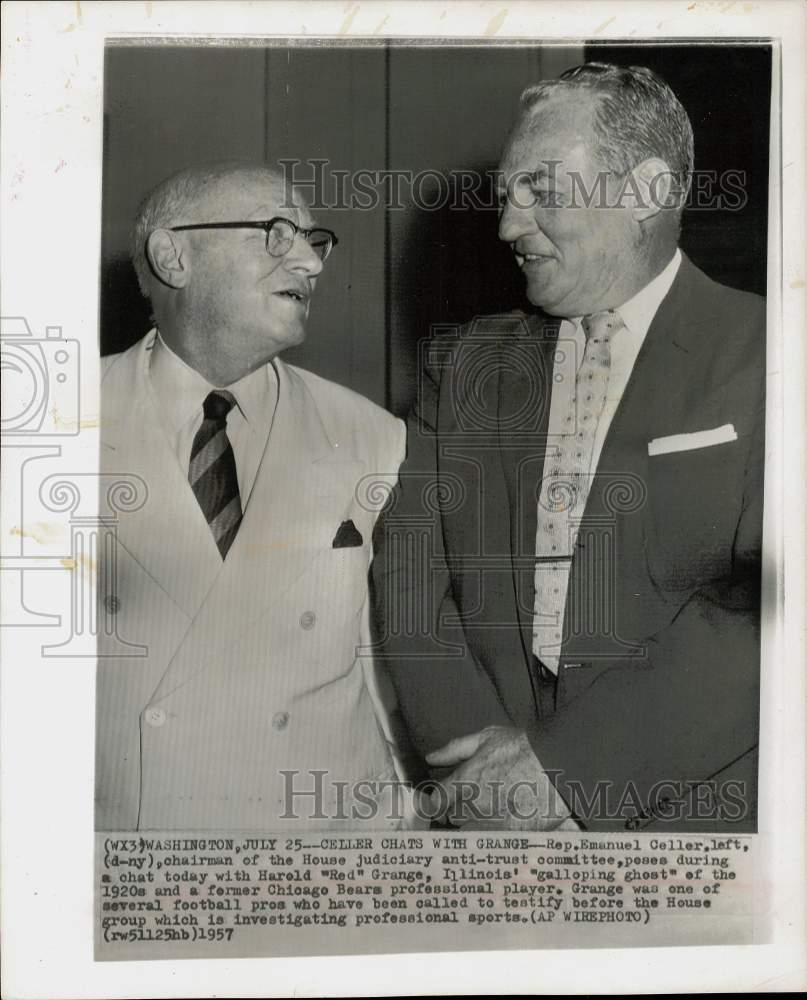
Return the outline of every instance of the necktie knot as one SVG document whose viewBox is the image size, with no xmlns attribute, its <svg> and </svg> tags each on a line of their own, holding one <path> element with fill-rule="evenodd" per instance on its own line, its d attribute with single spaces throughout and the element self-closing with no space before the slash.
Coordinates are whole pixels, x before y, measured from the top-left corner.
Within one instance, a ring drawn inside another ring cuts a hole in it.
<svg viewBox="0 0 807 1000">
<path fill-rule="evenodd" d="M 596 343 L 602 341 L 609 342 L 613 334 L 621 325 L 621 321 L 615 310 L 607 310 L 584 316 L 582 320 L 582 326 L 587 340 Z"/>
<path fill-rule="evenodd" d="M 204 401 L 203 406 L 204 419 L 208 420 L 212 420 L 218 423 L 224 423 L 228 414 L 235 404 L 235 398 L 229 391 L 223 390 L 219 390 L 210 392 Z"/>
</svg>

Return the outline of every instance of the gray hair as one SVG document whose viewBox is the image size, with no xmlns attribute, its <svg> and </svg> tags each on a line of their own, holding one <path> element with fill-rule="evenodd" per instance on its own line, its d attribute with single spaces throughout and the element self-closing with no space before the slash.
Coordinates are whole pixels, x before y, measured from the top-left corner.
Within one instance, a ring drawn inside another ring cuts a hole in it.
<svg viewBox="0 0 807 1000">
<path fill-rule="evenodd" d="M 677 208 L 682 209 L 689 188 L 694 160 L 694 140 L 689 116 L 670 87 L 650 69 L 639 66 L 621 67 L 607 63 L 591 62 L 567 70 L 557 80 L 546 80 L 525 89 L 520 98 L 521 116 L 528 116 L 537 105 L 551 95 L 586 90 L 600 97 L 594 116 L 594 139 L 592 150 L 606 169 L 623 176 L 647 158 L 660 157 L 670 167 L 677 189 L 676 196 Z"/>
<path fill-rule="evenodd" d="M 151 271 L 146 252 L 147 239 L 155 230 L 193 222 L 216 221 L 197 218 L 195 214 L 203 202 L 223 182 L 237 175 L 262 179 L 272 179 L 283 182 L 283 176 L 280 170 L 269 164 L 234 161 L 225 161 L 189 167 L 174 174 L 161 182 L 147 195 L 138 208 L 130 234 L 130 251 L 140 290 L 149 299 Z"/>
</svg>

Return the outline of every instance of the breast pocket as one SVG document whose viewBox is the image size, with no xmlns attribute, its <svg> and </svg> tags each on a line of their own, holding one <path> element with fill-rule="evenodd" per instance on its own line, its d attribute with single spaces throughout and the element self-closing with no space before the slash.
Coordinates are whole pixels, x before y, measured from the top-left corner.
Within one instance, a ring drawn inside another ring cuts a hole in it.
<svg viewBox="0 0 807 1000">
<path fill-rule="evenodd" d="M 652 577 L 659 586 L 668 590 L 689 589 L 727 574 L 730 569 L 733 543 L 742 502 L 743 467 L 742 460 L 743 451 L 738 440 L 719 445 L 649 457 L 647 469 L 648 483 L 648 563 Z"/>
</svg>

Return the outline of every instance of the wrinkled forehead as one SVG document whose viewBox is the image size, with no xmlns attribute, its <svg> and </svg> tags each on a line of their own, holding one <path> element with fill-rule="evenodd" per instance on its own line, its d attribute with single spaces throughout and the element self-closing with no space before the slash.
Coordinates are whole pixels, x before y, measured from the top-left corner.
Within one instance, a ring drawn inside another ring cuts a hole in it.
<svg viewBox="0 0 807 1000">
<path fill-rule="evenodd" d="M 279 172 L 244 172 L 228 174 L 210 185 L 202 196 L 198 209 L 205 212 L 207 221 L 265 220 L 277 216 L 286 217 L 304 227 L 312 225 L 312 217 L 304 197 L 287 182 Z"/>
</svg>

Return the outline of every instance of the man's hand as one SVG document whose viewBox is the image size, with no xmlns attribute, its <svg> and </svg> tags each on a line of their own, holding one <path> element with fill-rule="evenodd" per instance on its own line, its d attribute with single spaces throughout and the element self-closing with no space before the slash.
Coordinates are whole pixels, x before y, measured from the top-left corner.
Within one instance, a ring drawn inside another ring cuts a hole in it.
<svg viewBox="0 0 807 1000">
<path fill-rule="evenodd" d="M 489 726 L 481 731 L 451 740 L 447 745 L 427 755 L 426 762 L 433 766 L 457 766 L 432 794 L 432 808 L 439 813 L 435 818 L 445 818 L 454 825 L 492 826 L 525 830 L 553 830 L 563 824 L 563 829 L 578 829 L 564 802 L 558 794 L 533 751 L 524 732 L 511 727 Z"/>
</svg>

